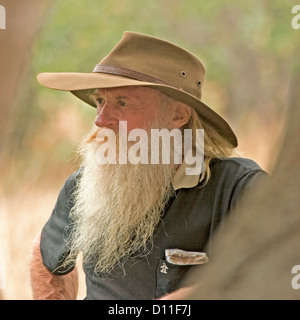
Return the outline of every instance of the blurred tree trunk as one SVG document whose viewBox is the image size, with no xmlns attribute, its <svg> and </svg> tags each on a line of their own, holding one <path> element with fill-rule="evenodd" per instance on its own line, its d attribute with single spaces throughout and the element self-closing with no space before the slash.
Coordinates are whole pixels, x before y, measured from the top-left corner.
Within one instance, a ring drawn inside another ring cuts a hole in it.
<svg viewBox="0 0 300 320">
<path fill-rule="evenodd" d="M 213 246 L 209 263 L 195 270 L 190 276 L 190 281 L 198 284 L 196 292 L 188 298 L 193 299 L 275 299 L 300 299 L 300 289 L 294 289 L 291 283 L 296 274 L 291 273 L 293 266 L 300 265 L 300 148 L 300 92 L 299 88 L 300 82 L 300 62 L 296 61 L 290 88 L 290 99 L 287 114 L 284 139 L 280 141 L 281 146 L 276 165 L 270 178 L 265 181 L 242 201 L 234 222 L 228 221 L 216 236 Z M 300 285 L 300 279 L 296 283 Z"/>
<path fill-rule="evenodd" d="M 1 171 L 6 169 L 4 165 L 6 161 L 3 147 L 15 142 L 7 140 L 7 133 L 9 129 L 9 123 L 13 121 L 18 114 L 18 110 L 22 107 L 22 102 L 18 101 L 20 89 L 24 83 L 26 76 L 26 72 L 30 65 L 31 51 L 34 40 L 41 25 L 42 19 L 49 4 L 48 0 L 5 0 L 0 3 L 5 8 L 6 14 L 6 29 L 0 30 L 0 121 L 0 126 L 1 130 L 0 141 L 0 163 Z M 0 290 L 0 299 L 4 298 Z"/>
<path fill-rule="evenodd" d="M 0 159 L 0 164 L 3 164 L 3 153 L 4 144 L 7 146 L 11 141 L 6 141 L 9 122 L 18 116 L 18 109 L 22 108 L 22 104 L 18 99 L 21 87 L 25 80 L 26 73 L 30 64 L 31 51 L 34 40 L 41 25 L 43 17 L 49 4 L 49 0 L 21 0 L 15 1 L 9 0 L 5 0 L 0 2 L 6 11 L 6 29 L 0 30 L 0 120 L 1 135 L 0 136 L 0 149 L 2 156 Z"/>
</svg>

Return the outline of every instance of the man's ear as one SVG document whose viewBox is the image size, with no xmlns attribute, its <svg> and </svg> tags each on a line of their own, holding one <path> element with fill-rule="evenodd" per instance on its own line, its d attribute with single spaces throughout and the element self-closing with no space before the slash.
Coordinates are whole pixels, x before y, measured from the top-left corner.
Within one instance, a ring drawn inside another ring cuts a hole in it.
<svg viewBox="0 0 300 320">
<path fill-rule="evenodd" d="M 174 109 L 173 110 L 172 120 L 173 128 L 179 128 L 185 125 L 189 120 L 191 115 L 191 111 L 189 106 L 181 102 L 175 102 L 173 106 Z"/>
</svg>

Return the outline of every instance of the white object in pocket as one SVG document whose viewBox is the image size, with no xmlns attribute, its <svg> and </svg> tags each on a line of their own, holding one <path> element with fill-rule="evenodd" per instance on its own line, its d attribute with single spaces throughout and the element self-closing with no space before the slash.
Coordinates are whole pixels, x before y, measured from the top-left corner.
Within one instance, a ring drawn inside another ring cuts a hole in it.
<svg viewBox="0 0 300 320">
<path fill-rule="evenodd" d="M 165 257 L 166 261 L 172 264 L 177 265 L 197 265 L 207 263 L 209 260 L 205 252 L 187 251 L 179 249 L 166 249 L 165 252 Z"/>
</svg>

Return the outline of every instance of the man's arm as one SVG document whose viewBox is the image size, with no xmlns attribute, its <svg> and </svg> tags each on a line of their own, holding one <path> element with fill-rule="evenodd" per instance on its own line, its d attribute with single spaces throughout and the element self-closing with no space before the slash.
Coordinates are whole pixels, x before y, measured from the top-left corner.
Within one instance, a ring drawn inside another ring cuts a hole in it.
<svg viewBox="0 0 300 320">
<path fill-rule="evenodd" d="M 44 265 L 42 259 L 40 248 L 40 232 L 35 239 L 32 248 L 30 259 L 30 272 L 31 284 L 33 295 L 33 300 L 76 300 L 77 295 L 78 291 L 78 272 L 76 267 L 69 273 L 65 275 L 58 276 L 51 273 Z"/>
</svg>

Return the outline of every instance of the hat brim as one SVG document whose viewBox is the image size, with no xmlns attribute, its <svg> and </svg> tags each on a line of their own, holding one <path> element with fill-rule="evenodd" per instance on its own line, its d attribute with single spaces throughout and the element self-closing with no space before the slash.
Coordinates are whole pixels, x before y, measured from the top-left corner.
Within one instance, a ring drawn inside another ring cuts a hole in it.
<svg viewBox="0 0 300 320">
<path fill-rule="evenodd" d="M 39 83 L 48 88 L 64 91 L 69 91 L 82 100 L 95 108 L 96 106 L 94 101 L 91 97 L 91 90 L 97 88 L 111 88 L 133 86 L 147 86 L 158 90 L 189 105 L 194 108 L 203 120 L 209 123 L 229 142 L 236 148 L 238 144 L 237 138 L 230 126 L 222 117 L 196 97 L 184 91 L 168 85 L 145 82 L 121 76 L 101 73 L 41 73 L 36 77 Z"/>
</svg>

